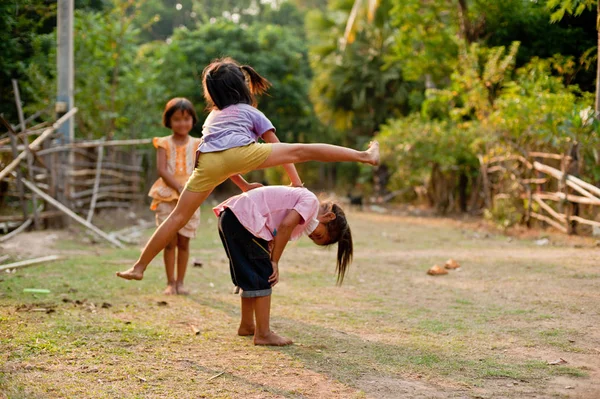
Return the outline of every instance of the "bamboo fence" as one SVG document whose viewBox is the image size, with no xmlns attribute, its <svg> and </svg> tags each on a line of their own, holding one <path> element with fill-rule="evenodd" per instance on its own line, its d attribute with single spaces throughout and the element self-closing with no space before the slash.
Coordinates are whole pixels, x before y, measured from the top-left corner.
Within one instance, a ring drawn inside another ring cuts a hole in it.
<svg viewBox="0 0 600 399">
<path fill-rule="evenodd" d="M 36 113 L 26 120 L 22 112 L 17 83 L 13 80 L 13 86 L 20 124 L 15 127 L 0 116 L 0 123 L 7 131 L 5 137 L 0 136 L 0 210 L 16 202 L 10 198 L 17 198 L 20 211 L 0 214 L 0 231 L 6 234 L 0 237 L 0 243 L 31 227 L 39 229 L 60 217 L 67 217 L 83 225 L 94 233 L 116 246 L 122 246 L 119 240 L 107 234 L 92 224 L 94 215 L 101 209 L 112 208 L 128 208 L 144 199 L 148 183 L 147 174 L 141 162 L 149 150 L 138 150 L 136 146 L 150 144 L 152 139 L 104 141 L 106 140 L 81 141 L 64 145 L 60 143 L 60 135 L 55 132 L 66 121 L 75 115 L 77 108 L 73 108 L 52 124 L 42 123 L 28 127 L 42 112 Z"/>
<path fill-rule="evenodd" d="M 521 205 L 522 221 L 529 226 L 536 220 L 567 234 L 575 234 L 597 230 L 600 226 L 600 188 L 577 176 L 580 169 L 578 152 L 575 145 L 567 154 L 556 154 L 540 152 L 529 152 L 526 156 L 516 155 L 497 156 L 486 159 L 480 156 L 481 171 L 487 208 L 492 210 L 498 200 L 510 200 Z"/>
</svg>

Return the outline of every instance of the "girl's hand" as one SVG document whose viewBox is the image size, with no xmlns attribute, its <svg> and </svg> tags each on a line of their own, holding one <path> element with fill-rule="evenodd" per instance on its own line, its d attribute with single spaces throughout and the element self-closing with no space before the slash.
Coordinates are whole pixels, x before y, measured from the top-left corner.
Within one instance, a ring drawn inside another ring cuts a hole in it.
<svg viewBox="0 0 600 399">
<path fill-rule="evenodd" d="M 295 183 L 297 184 L 291 183 L 290 183 L 289 187 L 295 187 L 304 188 L 304 183 L 300 182 L 301 183 Z"/>
<path fill-rule="evenodd" d="M 271 282 L 271 287 L 275 286 L 278 282 L 279 281 L 278 262 L 272 261 L 273 272 L 272 275 L 271 275 L 268 280 L 270 284 Z"/>
<path fill-rule="evenodd" d="M 248 183 L 245 190 L 243 191 L 246 192 L 256 188 L 263 187 L 263 184 L 259 183 Z"/>
</svg>

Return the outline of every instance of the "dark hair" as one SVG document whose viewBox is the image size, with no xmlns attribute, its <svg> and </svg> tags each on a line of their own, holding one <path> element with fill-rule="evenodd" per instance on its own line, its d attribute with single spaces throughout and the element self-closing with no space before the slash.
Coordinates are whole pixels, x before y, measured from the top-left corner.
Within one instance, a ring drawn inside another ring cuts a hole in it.
<svg viewBox="0 0 600 399">
<path fill-rule="evenodd" d="M 194 108 L 192 103 L 188 99 L 184 98 L 173 98 L 167 102 L 163 115 L 162 123 L 166 128 L 171 128 L 171 118 L 174 113 L 178 111 L 182 111 L 184 113 L 188 113 L 192 117 L 194 126 L 197 122 L 197 116 Z"/>
<path fill-rule="evenodd" d="M 241 65 L 236 61 L 231 58 L 225 57 L 214 61 L 203 70 L 203 79 L 202 77 L 204 96 L 209 110 L 217 109 L 221 110 L 232 104 L 244 103 L 256 107 L 256 102 L 255 95 L 264 93 L 271 86 L 270 82 L 257 73 L 252 67 L 245 65 Z"/>
<path fill-rule="evenodd" d="M 346 272 L 352 260 L 353 254 L 353 243 L 351 231 L 344 212 L 340 206 L 332 202 L 326 202 L 321 205 L 326 207 L 326 212 L 333 212 L 337 216 L 326 224 L 327 229 L 330 240 L 327 245 L 338 244 L 336 269 L 337 277 L 337 285 L 341 285 L 343 281 Z"/>
</svg>

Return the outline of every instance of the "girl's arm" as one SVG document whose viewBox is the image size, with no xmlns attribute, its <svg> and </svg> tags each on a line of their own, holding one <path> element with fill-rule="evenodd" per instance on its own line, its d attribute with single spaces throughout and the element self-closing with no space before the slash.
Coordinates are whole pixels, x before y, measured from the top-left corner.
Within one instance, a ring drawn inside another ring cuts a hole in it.
<svg viewBox="0 0 600 399">
<path fill-rule="evenodd" d="M 229 177 L 230 180 L 240 188 L 242 192 L 246 192 L 255 188 L 261 187 L 264 186 L 260 183 L 249 183 L 239 174 L 235 175 Z"/>
<path fill-rule="evenodd" d="M 184 186 L 177 182 L 173 175 L 168 172 L 166 149 L 159 147 L 157 150 L 157 167 L 159 176 L 161 177 L 168 186 L 174 189 L 179 193 L 181 193 L 184 187 Z"/>
<path fill-rule="evenodd" d="M 283 167 L 291 181 L 292 186 L 297 187 L 303 187 L 303 184 L 298 174 L 294 164 L 284 164 Z M 269 130 L 263 134 L 262 137 L 263 140 L 268 143 L 280 143 L 280 141 L 273 130 Z"/>
<path fill-rule="evenodd" d="M 291 210 L 285 217 L 277 229 L 277 232 L 273 241 L 273 248 L 271 252 L 271 260 L 273 267 L 273 274 L 269 277 L 269 281 L 273 287 L 279 281 L 278 263 L 295 227 L 302 221 L 302 218 L 296 210 Z"/>
</svg>

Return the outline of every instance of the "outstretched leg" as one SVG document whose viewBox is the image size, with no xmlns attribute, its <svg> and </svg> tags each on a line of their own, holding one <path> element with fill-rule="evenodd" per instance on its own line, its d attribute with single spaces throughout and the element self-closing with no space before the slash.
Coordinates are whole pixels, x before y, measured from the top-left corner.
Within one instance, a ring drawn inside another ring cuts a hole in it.
<svg viewBox="0 0 600 399">
<path fill-rule="evenodd" d="M 332 162 L 360 162 L 375 165 L 379 165 L 379 143 L 376 141 L 372 141 L 367 151 L 358 151 L 344 147 L 326 144 L 298 144 L 276 143 L 272 143 L 272 151 L 268 158 L 257 169 L 262 169 L 285 164 L 294 163 L 300 163 L 309 161 Z"/>
<path fill-rule="evenodd" d="M 144 272 L 147 266 L 158 253 L 165 248 L 181 228 L 185 226 L 196 210 L 204 201 L 208 196 L 212 190 L 197 193 L 188 190 L 184 190 L 179 199 L 176 207 L 166 220 L 162 223 L 152 236 L 141 253 L 140 257 L 133 267 L 123 272 L 117 272 L 117 276 L 129 280 L 142 280 Z"/>
</svg>

